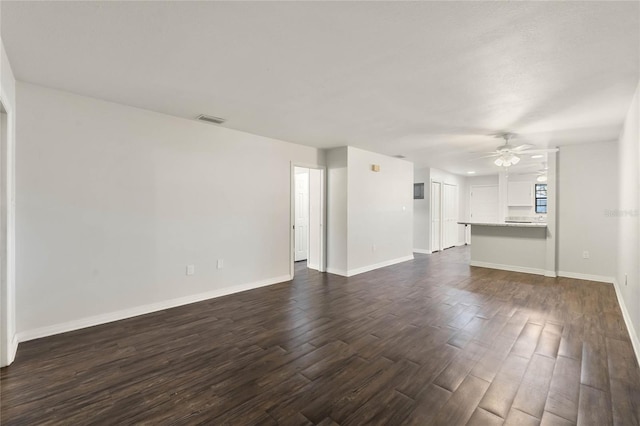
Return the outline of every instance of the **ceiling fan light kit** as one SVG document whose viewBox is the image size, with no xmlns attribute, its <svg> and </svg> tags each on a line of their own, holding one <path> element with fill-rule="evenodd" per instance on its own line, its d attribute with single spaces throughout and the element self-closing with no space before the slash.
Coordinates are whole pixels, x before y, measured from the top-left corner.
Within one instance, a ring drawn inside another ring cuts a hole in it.
<svg viewBox="0 0 640 426">
<path fill-rule="evenodd" d="M 497 166 L 502 167 L 509 167 L 516 164 L 520 161 L 519 157 L 513 154 L 510 153 L 506 153 L 501 156 L 497 158 L 494 162 Z"/>
<path fill-rule="evenodd" d="M 492 154 L 481 158 L 492 157 L 498 157 L 494 160 L 494 164 L 499 167 L 503 167 L 507 168 L 511 166 L 519 163 L 521 158 L 517 155 L 537 154 L 531 157 L 533 158 L 540 158 L 544 155 L 537 155 L 540 154 L 559 151 L 556 149 L 531 149 L 533 146 L 525 144 L 518 146 L 513 146 L 509 143 L 511 139 L 515 137 L 515 134 L 511 133 L 505 133 L 495 136 L 504 139 L 505 143 L 497 148 Z"/>
</svg>

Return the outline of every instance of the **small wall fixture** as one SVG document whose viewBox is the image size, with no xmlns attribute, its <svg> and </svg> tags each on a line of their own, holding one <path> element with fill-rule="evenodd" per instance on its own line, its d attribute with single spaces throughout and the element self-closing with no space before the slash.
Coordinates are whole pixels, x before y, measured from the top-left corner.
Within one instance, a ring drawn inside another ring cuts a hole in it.
<svg viewBox="0 0 640 426">
<path fill-rule="evenodd" d="M 196 120 L 202 121 L 214 124 L 221 124 L 225 122 L 226 120 L 222 118 L 211 116 L 209 116 L 202 114 L 198 116 L 197 115 Z"/>
<path fill-rule="evenodd" d="M 380 165 L 374 164 L 372 165 L 371 166 L 371 170 L 374 172 L 380 172 Z"/>
</svg>

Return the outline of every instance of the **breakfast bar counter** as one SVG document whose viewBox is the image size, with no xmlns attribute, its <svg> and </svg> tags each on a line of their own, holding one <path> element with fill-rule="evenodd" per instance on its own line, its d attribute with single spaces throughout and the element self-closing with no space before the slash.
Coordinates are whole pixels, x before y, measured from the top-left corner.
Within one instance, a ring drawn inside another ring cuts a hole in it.
<svg viewBox="0 0 640 426">
<path fill-rule="evenodd" d="M 471 266 L 475 266 L 545 275 L 545 269 L 547 242 L 547 224 L 540 222 L 529 222 L 525 223 L 511 222 L 457 222 L 471 227 Z"/>
</svg>

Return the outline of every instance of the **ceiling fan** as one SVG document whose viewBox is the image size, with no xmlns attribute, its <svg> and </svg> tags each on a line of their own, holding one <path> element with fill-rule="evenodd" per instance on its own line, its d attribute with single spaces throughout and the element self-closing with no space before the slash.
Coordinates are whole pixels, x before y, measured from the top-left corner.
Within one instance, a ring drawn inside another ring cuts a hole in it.
<svg viewBox="0 0 640 426">
<path fill-rule="evenodd" d="M 504 139 L 505 143 L 489 154 L 479 158 L 484 158 L 497 157 L 493 164 L 498 166 L 507 168 L 518 163 L 521 158 L 517 155 L 537 154 L 553 152 L 557 152 L 558 148 L 546 149 L 530 149 L 535 147 L 527 144 L 516 146 L 510 144 L 510 140 L 517 136 L 513 133 L 503 133 L 495 136 Z"/>
</svg>

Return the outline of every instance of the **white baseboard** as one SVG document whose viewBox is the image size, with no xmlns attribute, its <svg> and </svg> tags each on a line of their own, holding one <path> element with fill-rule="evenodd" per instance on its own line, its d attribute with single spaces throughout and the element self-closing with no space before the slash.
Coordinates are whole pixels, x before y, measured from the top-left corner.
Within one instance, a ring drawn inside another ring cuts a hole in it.
<svg viewBox="0 0 640 426">
<path fill-rule="evenodd" d="M 614 280 L 613 283 L 618 302 L 621 308 L 623 316 L 632 344 L 636 357 L 638 364 L 640 364 L 640 336 L 635 329 L 629 313 L 625 303 L 620 289 L 617 280 Z"/>
<path fill-rule="evenodd" d="M 326 270 L 327 273 L 332 273 L 330 274 L 338 275 L 342 276 L 347 277 L 347 271 L 345 270 L 335 268 L 327 267 Z"/>
<path fill-rule="evenodd" d="M 36 329 L 24 331 L 17 334 L 17 341 L 22 342 L 80 329 L 117 321 L 146 314 L 227 295 L 284 282 L 291 280 L 291 275 L 285 275 L 251 283 L 237 285 L 211 291 L 135 307 L 113 312 L 79 319 L 63 323 L 56 324 Z"/>
<path fill-rule="evenodd" d="M 595 275 L 579 273 L 560 271 L 556 274 L 561 277 L 571 278 L 583 280 L 599 282 L 608 283 L 614 283 L 615 280 L 614 277 Z"/>
<path fill-rule="evenodd" d="M 491 263 L 489 262 L 475 261 L 471 260 L 469 265 L 473 266 L 494 269 L 516 272 L 526 273 L 540 275 L 544 275 L 548 272 L 543 269 L 535 268 L 513 265 L 507 265 Z"/>
<path fill-rule="evenodd" d="M 384 267 L 412 260 L 414 260 L 413 254 L 410 255 L 386 261 L 380 262 L 375 264 L 369 265 L 363 267 L 352 269 L 348 271 L 346 276 L 349 277 Z"/>
<path fill-rule="evenodd" d="M 319 269 L 319 265 L 310 263 L 308 265 L 307 263 L 307 268 L 312 269 L 318 271 Z"/>
<path fill-rule="evenodd" d="M 413 251 L 415 253 L 426 254 L 430 254 L 433 253 L 429 250 L 424 249 L 420 249 L 414 248 Z"/>
</svg>

